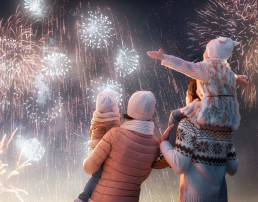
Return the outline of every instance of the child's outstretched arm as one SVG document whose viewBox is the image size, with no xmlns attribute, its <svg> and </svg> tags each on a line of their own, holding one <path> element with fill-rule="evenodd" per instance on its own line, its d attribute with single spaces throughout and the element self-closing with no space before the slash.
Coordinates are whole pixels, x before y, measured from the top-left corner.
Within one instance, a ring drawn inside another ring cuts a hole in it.
<svg viewBox="0 0 258 202">
<path fill-rule="evenodd" d="M 147 55 L 153 59 L 157 59 L 162 61 L 162 63 L 161 64 L 174 70 L 182 73 L 194 79 L 205 81 L 206 77 L 205 70 L 200 64 L 192 63 L 194 62 L 189 62 L 177 57 L 170 55 L 168 55 L 164 54 L 162 50 L 160 48 L 159 51 L 149 51 L 148 50 Z"/>
</svg>

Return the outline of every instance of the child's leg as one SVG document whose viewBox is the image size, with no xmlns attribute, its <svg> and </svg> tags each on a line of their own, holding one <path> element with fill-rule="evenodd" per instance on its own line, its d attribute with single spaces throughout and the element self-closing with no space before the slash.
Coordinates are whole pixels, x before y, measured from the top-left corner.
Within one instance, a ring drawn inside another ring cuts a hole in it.
<svg viewBox="0 0 258 202">
<path fill-rule="evenodd" d="M 92 194 L 101 176 L 102 171 L 103 167 L 103 165 L 101 165 L 101 166 L 96 173 L 94 173 L 90 179 L 88 181 L 85 187 L 83 192 L 80 194 L 78 198 L 85 202 L 89 202 L 88 201 Z"/>
</svg>

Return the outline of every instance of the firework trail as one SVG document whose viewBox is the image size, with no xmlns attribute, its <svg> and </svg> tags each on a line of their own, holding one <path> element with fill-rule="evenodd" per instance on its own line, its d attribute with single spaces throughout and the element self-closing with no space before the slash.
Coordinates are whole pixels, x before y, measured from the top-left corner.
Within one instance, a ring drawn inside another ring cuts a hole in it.
<svg viewBox="0 0 258 202">
<path fill-rule="evenodd" d="M 222 36 L 230 37 L 236 41 L 240 42 L 240 46 L 236 48 L 231 59 L 231 65 L 236 71 L 236 73 L 247 75 L 251 84 L 248 88 L 243 89 L 241 93 L 247 107 L 254 107 L 257 105 L 256 82 L 258 75 L 256 64 L 258 59 L 258 54 L 257 50 L 258 44 L 258 4 L 256 0 L 239 0 L 213 1 L 209 0 L 204 10 L 197 11 L 198 17 L 198 22 L 193 22 L 189 23 L 189 29 L 191 30 L 188 34 L 194 45 L 189 48 L 196 50 L 206 46 L 207 43 L 212 39 Z"/>
<path fill-rule="evenodd" d="M 8 164 L 2 162 L 4 161 L 0 160 L 0 195 L 6 192 L 12 193 L 15 194 L 18 199 L 22 202 L 24 201 L 21 196 L 20 193 L 23 193 L 27 195 L 29 194 L 24 190 L 19 188 L 16 188 L 8 182 L 12 177 L 18 175 L 20 170 L 27 166 L 29 166 L 32 164 L 27 161 L 20 163 L 20 159 L 16 164 L 16 168 L 13 170 L 9 172 L 7 168 L 8 166 Z M 5 134 L 0 142 L 0 155 L 7 155 L 8 153 L 8 147 L 12 140 L 17 130 L 17 128 L 12 134 L 9 140 L 7 142 L 6 137 L 6 135 Z"/>
</svg>

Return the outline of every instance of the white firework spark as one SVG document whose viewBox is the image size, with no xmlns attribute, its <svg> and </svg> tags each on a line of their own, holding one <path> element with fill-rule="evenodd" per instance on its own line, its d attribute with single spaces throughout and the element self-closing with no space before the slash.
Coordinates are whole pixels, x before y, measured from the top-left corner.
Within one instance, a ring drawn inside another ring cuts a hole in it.
<svg viewBox="0 0 258 202">
<path fill-rule="evenodd" d="M 121 105 L 122 101 L 123 101 L 122 96 L 122 85 L 117 82 L 113 80 L 109 79 L 105 82 L 101 76 L 99 81 L 97 81 L 91 80 L 91 84 L 92 88 L 88 88 L 86 89 L 93 93 L 93 94 L 94 95 L 86 97 L 93 100 L 93 102 L 96 102 L 97 95 L 101 92 L 104 91 L 111 92 L 115 94 L 116 96 L 117 101 L 118 105 Z"/>
<path fill-rule="evenodd" d="M 94 12 L 89 11 L 88 13 L 89 17 L 85 19 L 83 23 L 79 26 L 79 32 L 81 36 L 81 40 L 88 46 L 94 48 L 106 48 L 109 44 L 111 42 L 111 38 L 114 34 L 114 29 L 115 28 L 111 27 L 112 23 L 113 22 L 109 21 L 108 16 L 106 16 L 102 15 L 99 11 Z"/>
<path fill-rule="evenodd" d="M 24 0 L 24 7 L 30 14 L 31 15 L 36 18 L 40 18 L 44 17 L 45 13 L 45 4 L 44 0 Z"/>
<path fill-rule="evenodd" d="M 58 99 L 52 99 L 50 94 L 47 95 L 43 104 L 38 102 L 38 100 L 35 100 L 34 97 L 29 97 L 29 98 L 24 104 L 26 112 L 26 117 L 30 119 L 32 122 L 37 123 L 41 123 L 46 124 L 44 123 L 50 122 L 61 116 L 62 112 L 62 105 L 63 107 L 62 99 L 63 99 L 60 95 L 60 93 L 58 93 Z"/>
<path fill-rule="evenodd" d="M 22 156 L 23 156 L 29 161 L 39 161 L 44 156 L 45 152 L 45 150 L 40 143 L 36 138 L 28 139 L 28 140 L 23 137 L 24 136 L 18 135 L 17 138 L 16 142 L 15 142 L 18 149 L 19 150 L 20 150 Z"/>
<path fill-rule="evenodd" d="M 47 76 L 54 77 L 56 77 L 65 76 L 67 73 L 71 68 L 71 62 L 69 58 L 64 54 L 62 53 L 55 52 L 47 55 L 46 55 L 42 61 L 43 65 L 41 72 Z"/>
<path fill-rule="evenodd" d="M 115 69 L 119 74 L 120 76 L 125 77 L 130 74 L 135 70 L 136 70 L 139 62 L 139 56 L 135 50 L 133 49 L 130 50 L 127 48 L 123 49 L 119 49 L 119 51 L 116 59 L 115 66 L 116 64 L 116 69 Z"/>
</svg>

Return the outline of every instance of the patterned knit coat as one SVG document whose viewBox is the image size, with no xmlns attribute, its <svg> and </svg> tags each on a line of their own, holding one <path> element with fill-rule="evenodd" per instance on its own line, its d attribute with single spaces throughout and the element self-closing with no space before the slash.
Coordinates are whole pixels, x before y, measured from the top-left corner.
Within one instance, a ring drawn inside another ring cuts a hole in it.
<svg viewBox="0 0 258 202">
<path fill-rule="evenodd" d="M 200 98 L 201 98 L 201 102 L 194 102 L 181 110 L 186 116 L 190 118 L 192 123 L 194 123 L 197 127 L 204 126 L 224 127 L 228 128 L 237 129 L 239 126 L 240 122 L 239 105 L 237 100 L 236 89 L 236 75 L 231 69 L 229 65 L 226 60 L 211 58 L 207 59 L 202 62 L 196 63 L 188 62 L 181 59 L 173 56 L 165 55 L 165 59 L 162 61 L 162 65 L 169 67 L 186 75 L 197 80 L 197 92 Z"/>
<path fill-rule="evenodd" d="M 142 183 L 149 175 L 151 171 L 151 166 L 158 156 L 159 152 L 159 140 L 152 135 L 142 134 L 119 127 L 117 128 L 113 128 L 107 132 L 103 138 L 98 144 L 90 155 L 84 160 L 84 171 L 90 174 L 96 172 L 103 162 L 103 169 L 101 177 L 91 196 L 91 200 L 98 202 L 139 202 L 140 188 Z"/>
<path fill-rule="evenodd" d="M 238 161 L 232 139 L 232 129 L 211 127 L 203 128 L 199 129 L 187 119 L 183 119 L 179 124 L 177 131 L 176 143 L 174 147 L 168 141 L 164 141 L 160 144 L 160 148 L 165 158 L 176 174 L 180 174 L 180 192 L 179 201 L 184 202 L 227 202 L 227 190 L 225 176 L 226 172 L 231 175 L 236 173 L 238 165 Z"/>
</svg>

